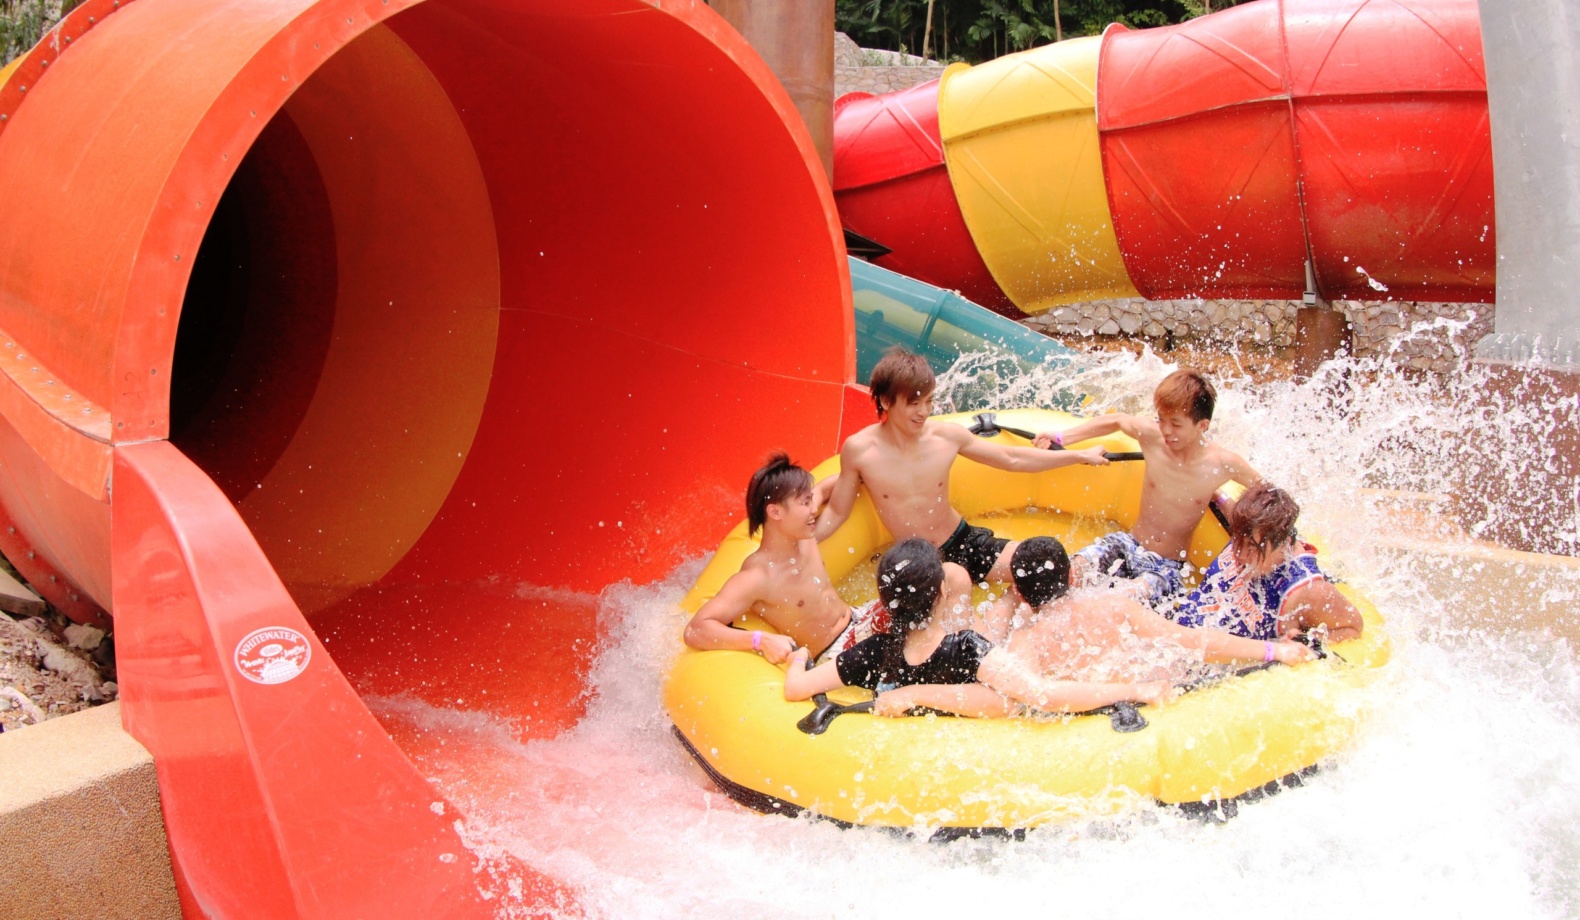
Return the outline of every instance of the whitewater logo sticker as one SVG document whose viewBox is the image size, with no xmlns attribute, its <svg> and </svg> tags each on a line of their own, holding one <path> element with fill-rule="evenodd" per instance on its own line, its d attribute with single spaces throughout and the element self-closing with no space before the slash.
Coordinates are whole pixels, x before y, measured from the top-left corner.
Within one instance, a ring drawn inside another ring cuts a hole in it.
<svg viewBox="0 0 1580 920">
<path fill-rule="evenodd" d="M 237 646 L 234 658 L 237 669 L 245 677 L 255 682 L 268 685 L 284 683 L 295 678 L 305 670 L 311 657 L 311 647 L 305 636 L 293 629 L 282 627 L 267 627 L 248 634 Z"/>
</svg>

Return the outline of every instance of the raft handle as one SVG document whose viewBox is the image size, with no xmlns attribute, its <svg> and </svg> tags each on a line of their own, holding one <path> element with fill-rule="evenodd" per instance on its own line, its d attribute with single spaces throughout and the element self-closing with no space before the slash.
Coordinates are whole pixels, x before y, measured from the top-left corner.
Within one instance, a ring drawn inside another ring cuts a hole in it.
<svg viewBox="0 0 1580 920">
<path fill-rule="evenodd" d="M 812 697 L 815 707 L 810 713 L 797 722 L 797 728 L 808 735 L 819 735 L 826 731 L 833 719 L 845 713 L 858 712 L 870 712 L 876 700 L 868 700 L 852 704 L 840 704 L 830 701 L 824 693 L 818 693 Z"/>
<path fill-rule="evenodd" d="M 967 428 L 971 433 L 984 438 L 990 438 L 1002 432 L 1006 432 L 1031 441 L 1035 440 L 1037 434 L 1021 429 L 997 425 L 995 413 L 983 412 L 975 415 L 972 424 Z M 1144 457 L 1141 451 L 1112 452 L 1104 450 L 1103 457 L 1111 462 L 1142 461 Z M 1063 446 L 1056 442 L 1048 447 L 1049 450 L 1065 450 Z"/>
<path fill-rule="evenodd" d="M 1133 733 L 1145 729 L 1149 724 L 1139 711 L 1135 703 L 1128 701 L 1123 701 L 1108 707 L 1112 730 L 1117 733 Z"/>
</svg>

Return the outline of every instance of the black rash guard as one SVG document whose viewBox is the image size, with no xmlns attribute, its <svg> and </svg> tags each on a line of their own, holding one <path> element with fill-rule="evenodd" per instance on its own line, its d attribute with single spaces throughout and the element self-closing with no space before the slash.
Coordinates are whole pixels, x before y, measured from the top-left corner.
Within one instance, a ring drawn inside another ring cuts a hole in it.
<svg viewBox="0 0 1580 920">
<path fill-rule="evenodd" d="M 842 684 L 877 690 L 879 686 L 902 686 L 926 684 L 952 685 L 977 682 L 977 672 L 982 659 L 994 646 L 991 642 L 971 629 L 947 635 L 928 659 L 917 665 L 906 664 L 903 655 L 904 632 L 874 635 L 835 657 L 835 666 Z"/>
</svg>

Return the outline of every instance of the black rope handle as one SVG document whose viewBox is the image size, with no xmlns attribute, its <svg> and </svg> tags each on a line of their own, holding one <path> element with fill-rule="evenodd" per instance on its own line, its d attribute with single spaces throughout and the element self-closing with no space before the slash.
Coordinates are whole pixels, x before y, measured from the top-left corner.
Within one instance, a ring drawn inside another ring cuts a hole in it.
<svg viewBox="0 0 1580 920">
<path fill-rule="evenodd" d="M 980 437 L 989 438 L 1004 432 L 1032 441 L 1038 437 L 1035 433 L 1022 429 L 997 424 L 995 414 L 990 412 L 976 414 L 972 423 L 968 428 L 970 432 Z M 1144 461 L 1144 457 L 1141 451 L 1113 452 L 1104 450 L 1103 457 L 1110 462 Z M 1055 441 L 1046 449 L 1053 450 L 1065 450 L 1064 446 Z"/>
</svg>

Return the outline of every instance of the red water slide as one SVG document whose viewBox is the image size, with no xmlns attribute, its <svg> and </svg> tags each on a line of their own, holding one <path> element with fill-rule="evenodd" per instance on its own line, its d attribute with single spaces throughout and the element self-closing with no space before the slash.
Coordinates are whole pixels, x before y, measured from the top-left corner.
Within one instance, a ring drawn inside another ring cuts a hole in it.
<svg viewBox="0 0 1580 920">
<path fill-rule="evenodd" d="M 455 819 L 358 697 L 401 693 L 518 718 L 527 734 L 553 734 L 576 721 L 597 629 L 590 604 L 552 588 L 591 593 L 618 579 L 652 580 L 713 544 L 737 517 L 742 483 L 772 445 L 809 458 L 830 455 L 847 425 L 860 423 L 848 274 L 829 188 L 789 100 L 754 53 L 699 0 L 88 0 L 23 61 L 0 90 L 0 547 L 53 602 L 78 620 L 114 618 L 126 727 L 154 753 L 180 897 L 189 917 L 483 916 L 492 912 Z M 566 895 L 521 867 L 491 867 L 525 877 L 529 902 L 554 905 Z"/>
<path fill-rule="evenodd" d="M 836 112 L 835 195 L 845 226 L 894 250 L 881 264 L 969 295 L 987 305 L 1037 312 L 1056 305 L 1120 293 L 1151 297 L 1300 298 L 1310 259 L 1319 293 L 1332 298 L 1491 302 L 1495 269 L 1492 168 L 1484 70 L 1476 0 L 1259 0 L 1168 28 L 1132 31 L 1112 26 L 1099 43 L 1065 42 L 973 68 L 955 65 L 938 81 L 887 96 L 845 96 Z M 1060 169 L 1085 167 L 1059 147 L 1083 142 L 1083 118 L 1095 131 L 1089 181 L 1104 184 L 1107 200 L 1095 208 L 1070 206 Z M 1092 248 L 1089 274 L 1025 257 L 1017 233 L 1047 257 L 1069 240 Z M 1102 240 L 1110 240 L 1123 264 L 1108 272 Z M 1061 119 L 1069 126 L 1052 142 L 1045 123 Z M 1016 146 L 1009 157 L 991 144 Z"/>
</svg>

